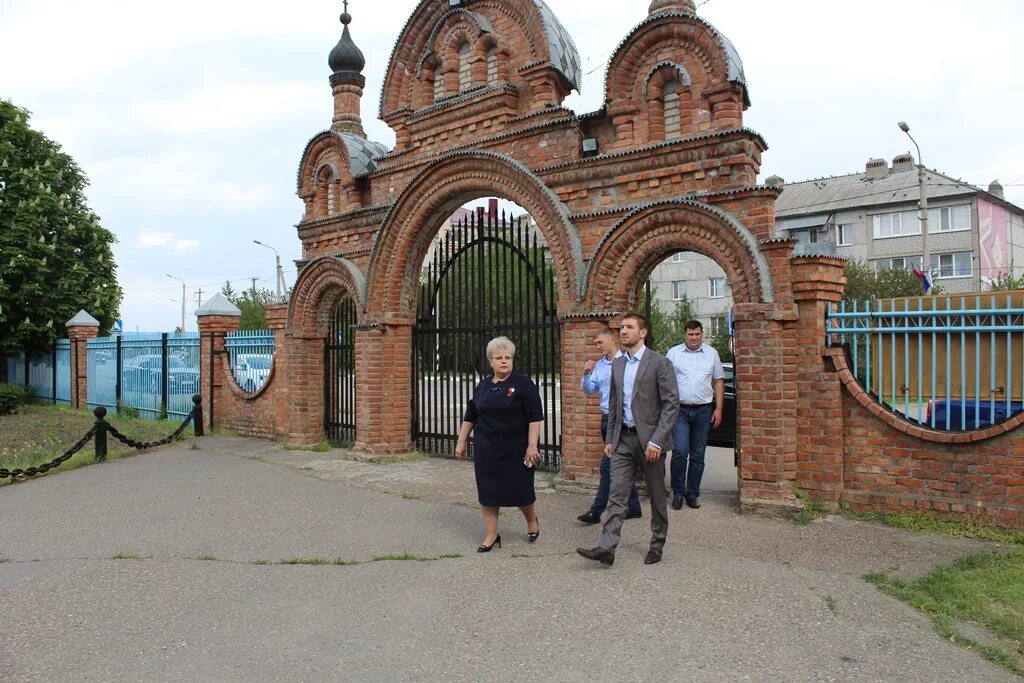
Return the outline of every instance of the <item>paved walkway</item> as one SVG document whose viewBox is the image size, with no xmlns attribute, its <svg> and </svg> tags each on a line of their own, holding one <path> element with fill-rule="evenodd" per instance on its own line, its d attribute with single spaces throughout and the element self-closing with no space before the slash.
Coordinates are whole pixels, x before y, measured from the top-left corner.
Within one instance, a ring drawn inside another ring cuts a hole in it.
<svg viewBox="0 0 1024 683">
<path fill-rule="evenodd" d="M 483 536 L 470 464 L 434 459 L 384 465 L 343 460 L 344 453 L 287 452 L 266 441 L 207 436 L 197 450 L 179 446 L 0 489 L 0 631 L 0 679 L 7 681 L 104 680 L 444 680 L 911 681 L 1019 680 L 938 636 L 926 618 L 860 579 L 868 571 L 897 567 L 909 576 L 991 544 L 914 534 L 834 517 L 801 528 L 789 522 L 738 515 L 734 494 L 710 493 L 700 510 L 670 511 L 669 542 L 661 565 L 643 566 L 649 519 L 628 522 L 615 566 L 608 569 L 577 557 L 574 547 L 595 545 L 599 529 L 576 523 L 590 497 L 541 486 L 538 505 L 542 534 L 537 544 L 526 543 L 525 524 L 516 511 L 501 515 L 503 548 L 485 556 L 473 552 Z M 351 565 L 284 565 L 277 562 L 297 558 L 341 559 Z M 373 560 L 403 553 L 437 560 L 425 561 Z"/>
</svg>

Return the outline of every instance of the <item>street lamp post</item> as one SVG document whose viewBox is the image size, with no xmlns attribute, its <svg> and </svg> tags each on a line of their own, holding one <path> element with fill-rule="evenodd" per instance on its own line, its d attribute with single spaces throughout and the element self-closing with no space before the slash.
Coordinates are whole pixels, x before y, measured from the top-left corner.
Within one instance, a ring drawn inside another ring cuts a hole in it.
<svg viewBox="0 0 1024 683">
<path fill-rule="evenodd" d="M 910 133 L 910 126 L 904 121 L 899 121 L 898 126 L 913 142 L 917 151 L 917 157 L 920 221 L 922 233 L 922 270 L 928 274 L 930 280 L 931 272 L 930 255 L 928 241 L 929 234 L 928 227 L 928 211 L 925 181 L 925 171 L 919 145 Z"/>
<path fill-rule="evenodd" d="M 181 315 L 181 331 L 185 333 L 186 309 L 186 284 L 184 280 L 173 275 L 167 274 L 167 277 L 181 281 L 182 285 L 182 295 L 181 302 L 182 306 Z"/>
<path fill-rule="evenodd" d="M 283 271 L 279 254 L 275 248 L 260 241 L 254 239 L 253 242 L 258 245 L 263 246 L 274 251 L 275 255 L 276 269 L 276 292 L 278 301 L 283 301 L 283 293 L 285 288 Z"/>
</svg>

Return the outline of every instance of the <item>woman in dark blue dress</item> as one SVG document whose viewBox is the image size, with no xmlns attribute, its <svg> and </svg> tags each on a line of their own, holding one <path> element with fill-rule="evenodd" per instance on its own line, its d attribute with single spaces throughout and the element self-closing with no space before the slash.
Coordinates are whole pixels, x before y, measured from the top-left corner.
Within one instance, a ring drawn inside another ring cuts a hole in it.
<svg viewBox="0 0 1024 683">
<path fill-rule="evenodd" d="M 536 541 L 540 532 L 534 505 L 536 497 L 534 487 L 535 467 L 539 460 L 538 442 L 544 415 L 537 387 L 528 377 L 513 370 L 514 345 L 507 337 L 498 337 L 488 343 L 486 351 L 493 374 L 479 383 L 467 408 L 455 450 L 456 459 L 465 457 L 467 439 L 475 430 L 474 463 L 478 496 L 486 531 L 486 537 L 477 552 L 488 552 L 496 545 L 501 548 L 501 539 L 498 533 L 498 512 L 501 507 L 519 507 L 526 519 L 529 543 Z"/>
</svg>

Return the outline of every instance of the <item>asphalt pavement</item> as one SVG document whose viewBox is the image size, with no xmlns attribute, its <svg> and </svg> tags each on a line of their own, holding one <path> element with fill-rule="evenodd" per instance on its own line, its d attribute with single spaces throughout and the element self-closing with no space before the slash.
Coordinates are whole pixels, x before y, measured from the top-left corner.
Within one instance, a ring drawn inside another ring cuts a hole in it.
<svg viewBox="0 0 1024 683">
<path fill-rule="evenodd" d="M 600 528 L 577 523 L 591 496 L 560 489 L 551 475 L 538 474 L 539 541 L 527 544 L 525 523 L 516 509 L 501 513 L 502 548 L 486 555 L 474 552 L 483 535 L 470 464 L 441 459 L 371 464 L 350 459 L 345 451 L 314 453 L 286 450 L 263 440 L 205 436 L 194 450 L 188 443 L 0 488 L 0 681 L 183 681 L 324 680 L 409 681 L 656 680 L 701 681 L 1010 681 L 1017 677 L 937 635 L 926 617 L 862 580 L 865 572 L 886 569 L 910 576 L 995 544 L 917 534 L 831 516 L 803 528 L 787 521 L 739 514 L 730 451 L 712 450 L 702 509 L 672 511 L 664 562 L 644 566 L 650 518 L 628 521 L 614 567 L 605 567 L 580 558 L 574 548 L 596 544 Z"/>
</svg>

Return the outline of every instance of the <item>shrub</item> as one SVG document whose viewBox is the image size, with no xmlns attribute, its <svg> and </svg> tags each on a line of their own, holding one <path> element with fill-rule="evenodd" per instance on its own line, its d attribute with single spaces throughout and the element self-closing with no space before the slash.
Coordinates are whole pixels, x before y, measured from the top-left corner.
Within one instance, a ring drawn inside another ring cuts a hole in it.
<svg viewBox="0 0 1024 683">
<path fill-rule="evenodd" d="M 13 385 L 0 383 L 0 415 L 13 414 L 19 405 L 25 404 L 28 399 L 28 394 L 24 387 L 17 385 Z"/>
<path fill-rule="evenodd" d="M 135 407 L 127 405 L 119 401 L 116 404 L 117 414 L 123 417 L 130 418 L 139 418 L 140 416 L 139 409 Z"/>
</svg>

